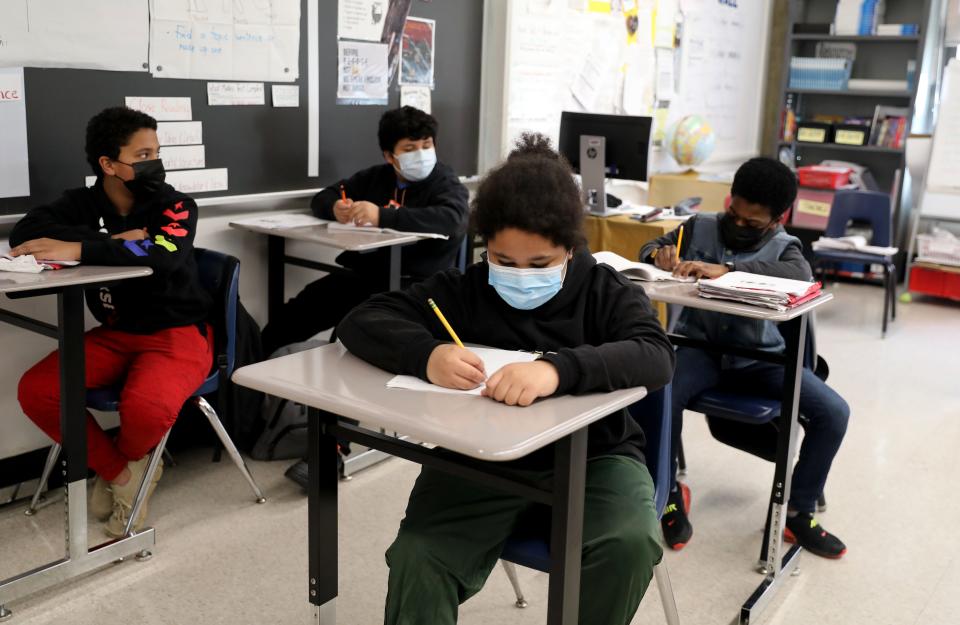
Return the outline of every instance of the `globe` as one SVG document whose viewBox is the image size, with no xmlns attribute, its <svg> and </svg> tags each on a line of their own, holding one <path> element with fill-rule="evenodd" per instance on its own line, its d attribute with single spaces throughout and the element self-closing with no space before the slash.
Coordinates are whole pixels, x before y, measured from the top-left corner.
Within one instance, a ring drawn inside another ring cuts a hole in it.
<svg viewBox="0 0 960 625">
<path fill-rule="evenodd" d="M 714 131 L 708 122 L 702 117 L 698 115 L 688 115 L 681 118 L 669 127 L 665 136 L 664 145 L 679 165 L 692 167 L 703 163 L 711 154 L 715 146 L 716 139 Z"/>
</svg>

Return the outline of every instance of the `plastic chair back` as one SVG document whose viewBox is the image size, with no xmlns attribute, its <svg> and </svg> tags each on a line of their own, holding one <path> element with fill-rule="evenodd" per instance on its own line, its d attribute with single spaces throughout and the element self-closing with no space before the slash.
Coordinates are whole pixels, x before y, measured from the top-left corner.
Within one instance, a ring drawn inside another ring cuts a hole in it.
<svg viewBox="0 0 960 625">
<path fill-rule="evenodd" d="M 852 221 L 862 221 L 870 223 L 872 230 L 871 245 L 884 246 L 892 246 L 892 217 L 891 202 L 889 194 L 881 192 L 849 190 L 836 191 L 832 204 L 825 233 L 826 237 L 841 237 L 846 235 L 848 224 Z"/>
</svg>

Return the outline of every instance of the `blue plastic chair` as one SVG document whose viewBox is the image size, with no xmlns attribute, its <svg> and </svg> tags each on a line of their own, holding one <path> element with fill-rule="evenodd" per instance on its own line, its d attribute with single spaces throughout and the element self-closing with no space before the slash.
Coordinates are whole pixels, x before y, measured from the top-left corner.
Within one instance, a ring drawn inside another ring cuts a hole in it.
<svg viewBox="0 0 960 625">
<path fill-rule="evenodd" d="M 646 440 L 645 457 L 647 466 L 655 485 L 655 503 L 658 519 L 663 515 L 669 493 L 671 462 L 671 449 L 670 440 L 672 421 L 670 400 L 671 396 L 671 385 L 649 394 L 642 400 L 630 406 L 628 410 L 644 431 Z M 549 573 L 551 565 L 549 550 L 549 526 L 535 528 L 521 527 L 508 539 L 501 554 L 501 561 L 516 595 L 516 607 L 525 608 L 528 604 L 523 595 L 513 564 Z M 667 623 L 671 625 L 678 625 L 679 619 L 675 599 L 665 561 L 661 560 L 653 569 L 663 605 Z"/>
<path fill-rule="evenodd" d="M 825 236 L 834 238 L 845 236 L 851 221 L 868 222 L 872 229 L 872 236 L 869 244 L 879 246 L 891 246 L 893 238 L 892 213 L 890 195 L 886 193 L 865 191 L 844 190 L 836 192 L 830 211 Z M 891 255 L 879 255 L 852 251 L 816 250 L 814 254 L 814 270 L 822 270 L 822 265 L 834 266 L 840 263 L 853 263 L 865 265 L 879 264 L 883 267 L 884 305 L 882 324 L 882 335 L 885 336 L 889 318 L 896 320 L 896 268 Z"/>
<path fill-rule="evenodd" d="M 712 435 L 719 441 L 771 462 L 775 462 L 776 446 L 775 428 L 781 413 L 781 403 L 778 399 L 742 394 L 717 387 L 705 391 L 696 396 L 686 408 L 690 411 L 705 414 Z M 811 314 L 805 343 L 804 367 L 813 371 L 825 381 L 828 373 L 825 361 L 818 360 L 814 330 L 814 320 Z M 822 492 L 818 501 L 818 509 L 823 512 L 826 508 L 826 502 Z M 753 426 L 762 426 L 772 424 L 767 432 Z M 722 423 L 731 421 L 746 427 Z M 802 413 L 798 419 L 803 420 Z"/>
<path fill-rule="evenodd" d="M 214 330 L 215 356 L 211 373 L 190 398 L 207 419 L 224 447 L 253 490 L 257 503 L 265 503 L 265 498 L 216 412 L 203 396 L 215 392 L 219 393 L 219 407 L 227 406 L 227 382 L 235 367 L 236 344 L 236 327 L 240 263 L 237 258 L 215 251 L 195 248 L 194 253 L 200 285 L 211 294 L 214 304 L 209 321 Z M 169 429 L 153 451 L 133 508 L 129 517 L 126 534 L 131 534 L 133 522 L 137 517 L 151 479 L 158 466 L 170 433 Z M 118 410 L 121 386 L 87 390 L 87 407 L 113 413 Z M 40 483 L 45 486 L 61 449 L 60 444 L 54 444 L 49 452 Z M 35 513 L 42 491 L 39 487 L 27 511 L 28 515 Z"/>
</svg>

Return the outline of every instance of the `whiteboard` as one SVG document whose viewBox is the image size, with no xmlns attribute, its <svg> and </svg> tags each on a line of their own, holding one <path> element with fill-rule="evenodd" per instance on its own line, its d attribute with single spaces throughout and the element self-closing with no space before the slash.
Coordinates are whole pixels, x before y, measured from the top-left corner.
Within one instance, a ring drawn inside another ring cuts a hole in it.
<svg viewBox="0 0 960 625">
<path fill-rule="evenodd" d="M 497 28 L 506 29 L 501 81 L 490 78 L 483 84 L 503 89 L 502 98 L 486 98 L 481 118 L 502 119 L 500 133 L 481 136 L 481 167 L 490 166 L 490 154 L 505 155 L 522 131 L 536 131 L 557 140 L 561 111 L 568 110 L 607 114 L 652 115 L 657 91 L 657 49 L 653 47 L 655 15 L 671 2 L 667 0 L 637 0 L 638 29 L 635 41 L 628 41 L 623 12 L 604 14 L 581 10 L 583 3 L 566 0 L 488 0 L 488 4 L 505 6 L 499 10 L 489 10 L 485 32 L 485 50 L 494 48 Z M 682 38 L 675 67 L 675 87 L 666 125 L 687 114 L 701 114 L 713 125 L 718 142 L 709 162 L 741 160 L 759 153 L 770 12 L 770 2 L 719 2 L 715 0 L 679 0 L 683 23 Z M 501 23 L 490 23 L 491 16 L 503 15 Z M 631 0 L 613 3 L 631 5 Z"/>
<path fill-rule="evenodd" d="M 148 29 L 149 21 L 147 0 L 0 0 L 0 67 L 22 66 L 27 67 L 52 67 L 125 71 L 146 71 L 148 58 Z"/>
</svg>

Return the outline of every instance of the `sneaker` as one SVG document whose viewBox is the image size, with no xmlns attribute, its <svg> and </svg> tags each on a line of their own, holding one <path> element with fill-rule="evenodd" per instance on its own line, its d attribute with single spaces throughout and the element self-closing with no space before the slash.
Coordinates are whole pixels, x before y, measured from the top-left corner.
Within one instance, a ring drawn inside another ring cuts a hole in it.
<svg viewBox="0 0 960 625">
<path fill-rule="evenodd" d="M 109 488 L 109 483 L 98 475 L 95 479 L 90 500 L 89 509 L 94 518 L 102 522 L 107 520 L 113 512 L 113 496 Z"/>
<path fill-rule="evenodd" d="M 683 483 L 677 482 L 677 489 L 670 493 L 661 521 L 661 525 L 665 542 L 670 549 L 677 550 L 683 549 L 692 537 L 693 529 L 688 518 L 691 500 L 690 488 Z"/>
<path fill-rule="evenodd" d="M 847 550 L 845 545 L 839 539 L 822 528 L 811 513 L 801 513 L 787 518 L 784 533 L 784 540 L 788 542 L 798 544 L 806 550 L 816 555 L 826 558 L 837 559 L 843 556 Z"/>
<path fill-rule="evenodd" d="M 125 485 L 110 485 L 113 501 L 112 513 L 106 523 L 105 530 L 107 534 L 115 538 L 124 537 L 126 525 L 131 513 L 138 490 L 149 463 L 150 456 L 149 454 L 139 460 L 128 463 L 128 468 L 131 473 L 131 478 Z M 143 526 L 147 513 L 149 501 L 163 472 L 163 464 L 161 460 L 151 481 L 138 516 L 132 527 L 133 532 L 139 531 Z"/>
</svg>

